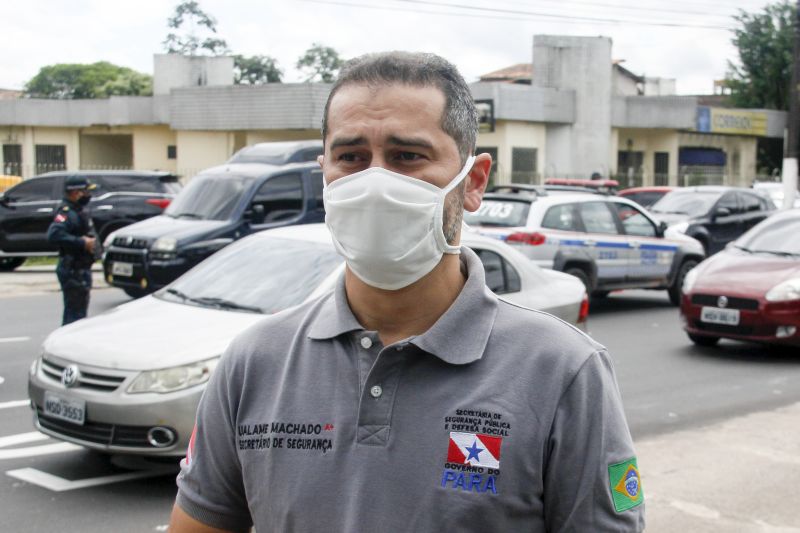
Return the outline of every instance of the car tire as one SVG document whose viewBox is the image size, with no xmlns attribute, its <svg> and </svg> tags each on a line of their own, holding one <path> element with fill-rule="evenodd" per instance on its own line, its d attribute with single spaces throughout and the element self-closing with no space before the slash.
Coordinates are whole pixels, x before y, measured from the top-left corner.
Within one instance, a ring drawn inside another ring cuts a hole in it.
<svg viewBox="0 0 800 533">
<path fill-rule="evenodd" d="M 713 347 L 718 343 L 720 339 L 719 337 L 699 335 L 688 333 L 687 335 L 693 343 L 699 346 L 709 347 Z"/>
<path fill-rule="evenodd" d="M 592 298 L 606 298 L 610 293 L 610 291 L 606 290 L 599 290 L 591 293 Z"/>
<path fill-rule="evenodd" d="M 4 257 L 0 259 L 0 272 L 10 272 L 14 270 L 20 266 L 24 263 L 26 258 L 22 257 Z"/>
<path fill-rule="evenodd" d="M 672 285 L 668 289 L 669 300 L 675 306 L 679 307 L 682 293 L 682 288 L 684 280 L 689 271 L 696 267 L 699 263 L 693 259 L 686 259 L 680 266 L 678 272 Z"/>
<path fill-rule="evenodd" d="M 144 289 L 132 288 L 127 287 L 122 289 L 127 295 L 135 299 L 143 297 L 152 292 Z"/>
<path fill-rule="evenodd" d="M 582 269 L 578 267 L 572 267 L 565 270 L 564 272 L 577 278 L 582 282 L 586 289 L 587 295 L 591 295 L 592 291 L 590 279 L 587 273 Z"/>
</svg>

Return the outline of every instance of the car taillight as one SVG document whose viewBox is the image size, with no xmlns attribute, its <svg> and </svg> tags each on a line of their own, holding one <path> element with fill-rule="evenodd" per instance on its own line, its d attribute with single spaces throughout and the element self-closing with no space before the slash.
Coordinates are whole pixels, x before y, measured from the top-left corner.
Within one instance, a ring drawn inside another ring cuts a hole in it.
<svg viewBox="0 0 800 533">
<path fill-rule="evenodd" d="M 578 319 L 578 323 L 582 323 L 586 321 L 588 317 L 589 313 L 589 300 L 587 295 L 584 295 L 580 308 L 579 313 Z"/>
<path fill-rule="evenodd" d="M 506 239 L 506 243 L 517 243 L 531 245 L 540 245 L 546 243 L 546 237 L 544 234 L 537 232 L 527 233 L 529 232 L 517 232 L 509 235 Z"/>
<path fill-rule="evenodd" d="M 162 209 L 166 209 L 169 205 L 171 203 L 171 199 L 163 198 L 151 198 L 146 200 L 145 200 L 147 204 L 152 205 L 158 207 Z"/>
</svg>

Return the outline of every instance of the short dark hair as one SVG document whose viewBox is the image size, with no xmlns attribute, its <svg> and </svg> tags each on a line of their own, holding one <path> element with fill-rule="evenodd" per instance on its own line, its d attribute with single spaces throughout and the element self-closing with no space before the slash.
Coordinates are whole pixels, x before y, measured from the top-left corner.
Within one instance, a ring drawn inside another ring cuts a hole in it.
<svg viewBox="0 0 800 533">
<path fill-rule="evenodd" d="M 331 90 L 326 103 L 322 123 L 322 135 L 324 143 L 328 130 L 328 114 L 331 101 L 339 89 L 347 85 L 362 84 L 372 86 L 399 84 L 422 87 L 435 87 L 441 90 L 445 97 L 445 106 L 441 119 L 441 127 L 456 143 L 462 164 L 472 155 L 475 149 L 478 129 L 478 116 L 469 87 L 454 65 L 437 55 L 428 53 L 392 52 L 367 54 L 348 61 L 342 68 L 338 77 Z"/>
</svg>

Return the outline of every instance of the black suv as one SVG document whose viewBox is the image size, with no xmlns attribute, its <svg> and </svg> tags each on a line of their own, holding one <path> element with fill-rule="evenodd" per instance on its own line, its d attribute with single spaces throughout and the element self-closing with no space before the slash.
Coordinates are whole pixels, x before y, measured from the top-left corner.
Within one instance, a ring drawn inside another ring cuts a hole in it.
<svg viewBox="0 0 800 533">
<path fill-rule="evenodd" d="M 703 245 L 707 255 L 711 255 L 721 250 L 729 243 L 775 212 L 775 206 L 771 201 L 750 189 L 724 186 L 697 186 L 674 189 L 650 207 L 650 211 L 655 217 L 669 225 L 671 229 L 695 238 Z"/>
<path fill-rule="evenodd" d="M 47 241 L 47 231 L 63 195 L 65 177 L 71 175 L 83 175 L 97 185 L 89 207 L 98 236 L 102 240 L 114 231 L 128 225 L 162 213 L 181 188 L 176 175 L 167 172 L 133 171 L 77 171 L 52 172 L 28 179 L 0 194 L 0 271 L 9 271 L 18 267 L 30 256 L 57 256 L 57 248 Z"/>
<path fill-rule="evenodd" d="M 166 285 L 215 252 L 232 242 L 251 233 L 280 226 L 324 221 L 323 182 L 321 169 L 315 161 L 276 166 L 256 163 L 229 163 L 203 171 L 191 180 L 162 215 L 124 228 L 111 235 L 105 244 L 104 271 L 108 284 L 124 289 L 129 296 L 141 296 Z"/>
</svg>

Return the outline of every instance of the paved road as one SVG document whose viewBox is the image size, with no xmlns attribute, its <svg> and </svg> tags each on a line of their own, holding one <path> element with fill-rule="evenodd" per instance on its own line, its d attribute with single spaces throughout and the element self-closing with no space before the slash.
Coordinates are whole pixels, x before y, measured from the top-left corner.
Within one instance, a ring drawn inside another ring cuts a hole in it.
<svg viewBox="0 0 800 533">
<path fill-rule="evenodd" d="M 789 498 L 800 477 L 800 430 L 788 433 L 782 427 L 800 428 L 800 408 L 774 409 L 800 401 L 800 357 L 786 351 L 726 342 L 714 349 L 693 347 L 680 330 L 677 312 L 660 292 L 630 291 L 593 305 L 589 330 L 613 355 L 629 420 L 638 446 L 648 498 L 649 532 L 677 531 L 800 531 L 800 520 L 789 504 L 781 506 L 763 495 L 777 493 Z M 54 292 L 16 297 L 0 297 L 0 340 L 0 397 L 0 531 L 163 531 L 175 493 L 173 464 L 120 465 L 99 454 L 72 448 L 50 439 L 23 441 L 34 437 L 28 406 L 11 403 L 25 399 L 26 370 L 47 333 L 58 326 L 61 306 L 59 293 Z M 94 290 L 90 316 L 130 299 L 116 289 Z M 764 506 L 736 514 L 743 504 L 763 500 Z M 759 480 L 751 482 L 736 475 L 749 460 L 748 473 Z M 753 445 L 763 436 L 781 445 L 776 451 L 761 441 L 761 447 Z M 132 473 L 151 477 L 119 481 Z M 768 410 L 742 419 L 741 414 Z M 729 499 L 719 497 L 727 491 L 733 493 Z M 788 444 L 780 439 L 792 435 Z"/>
</svg>

